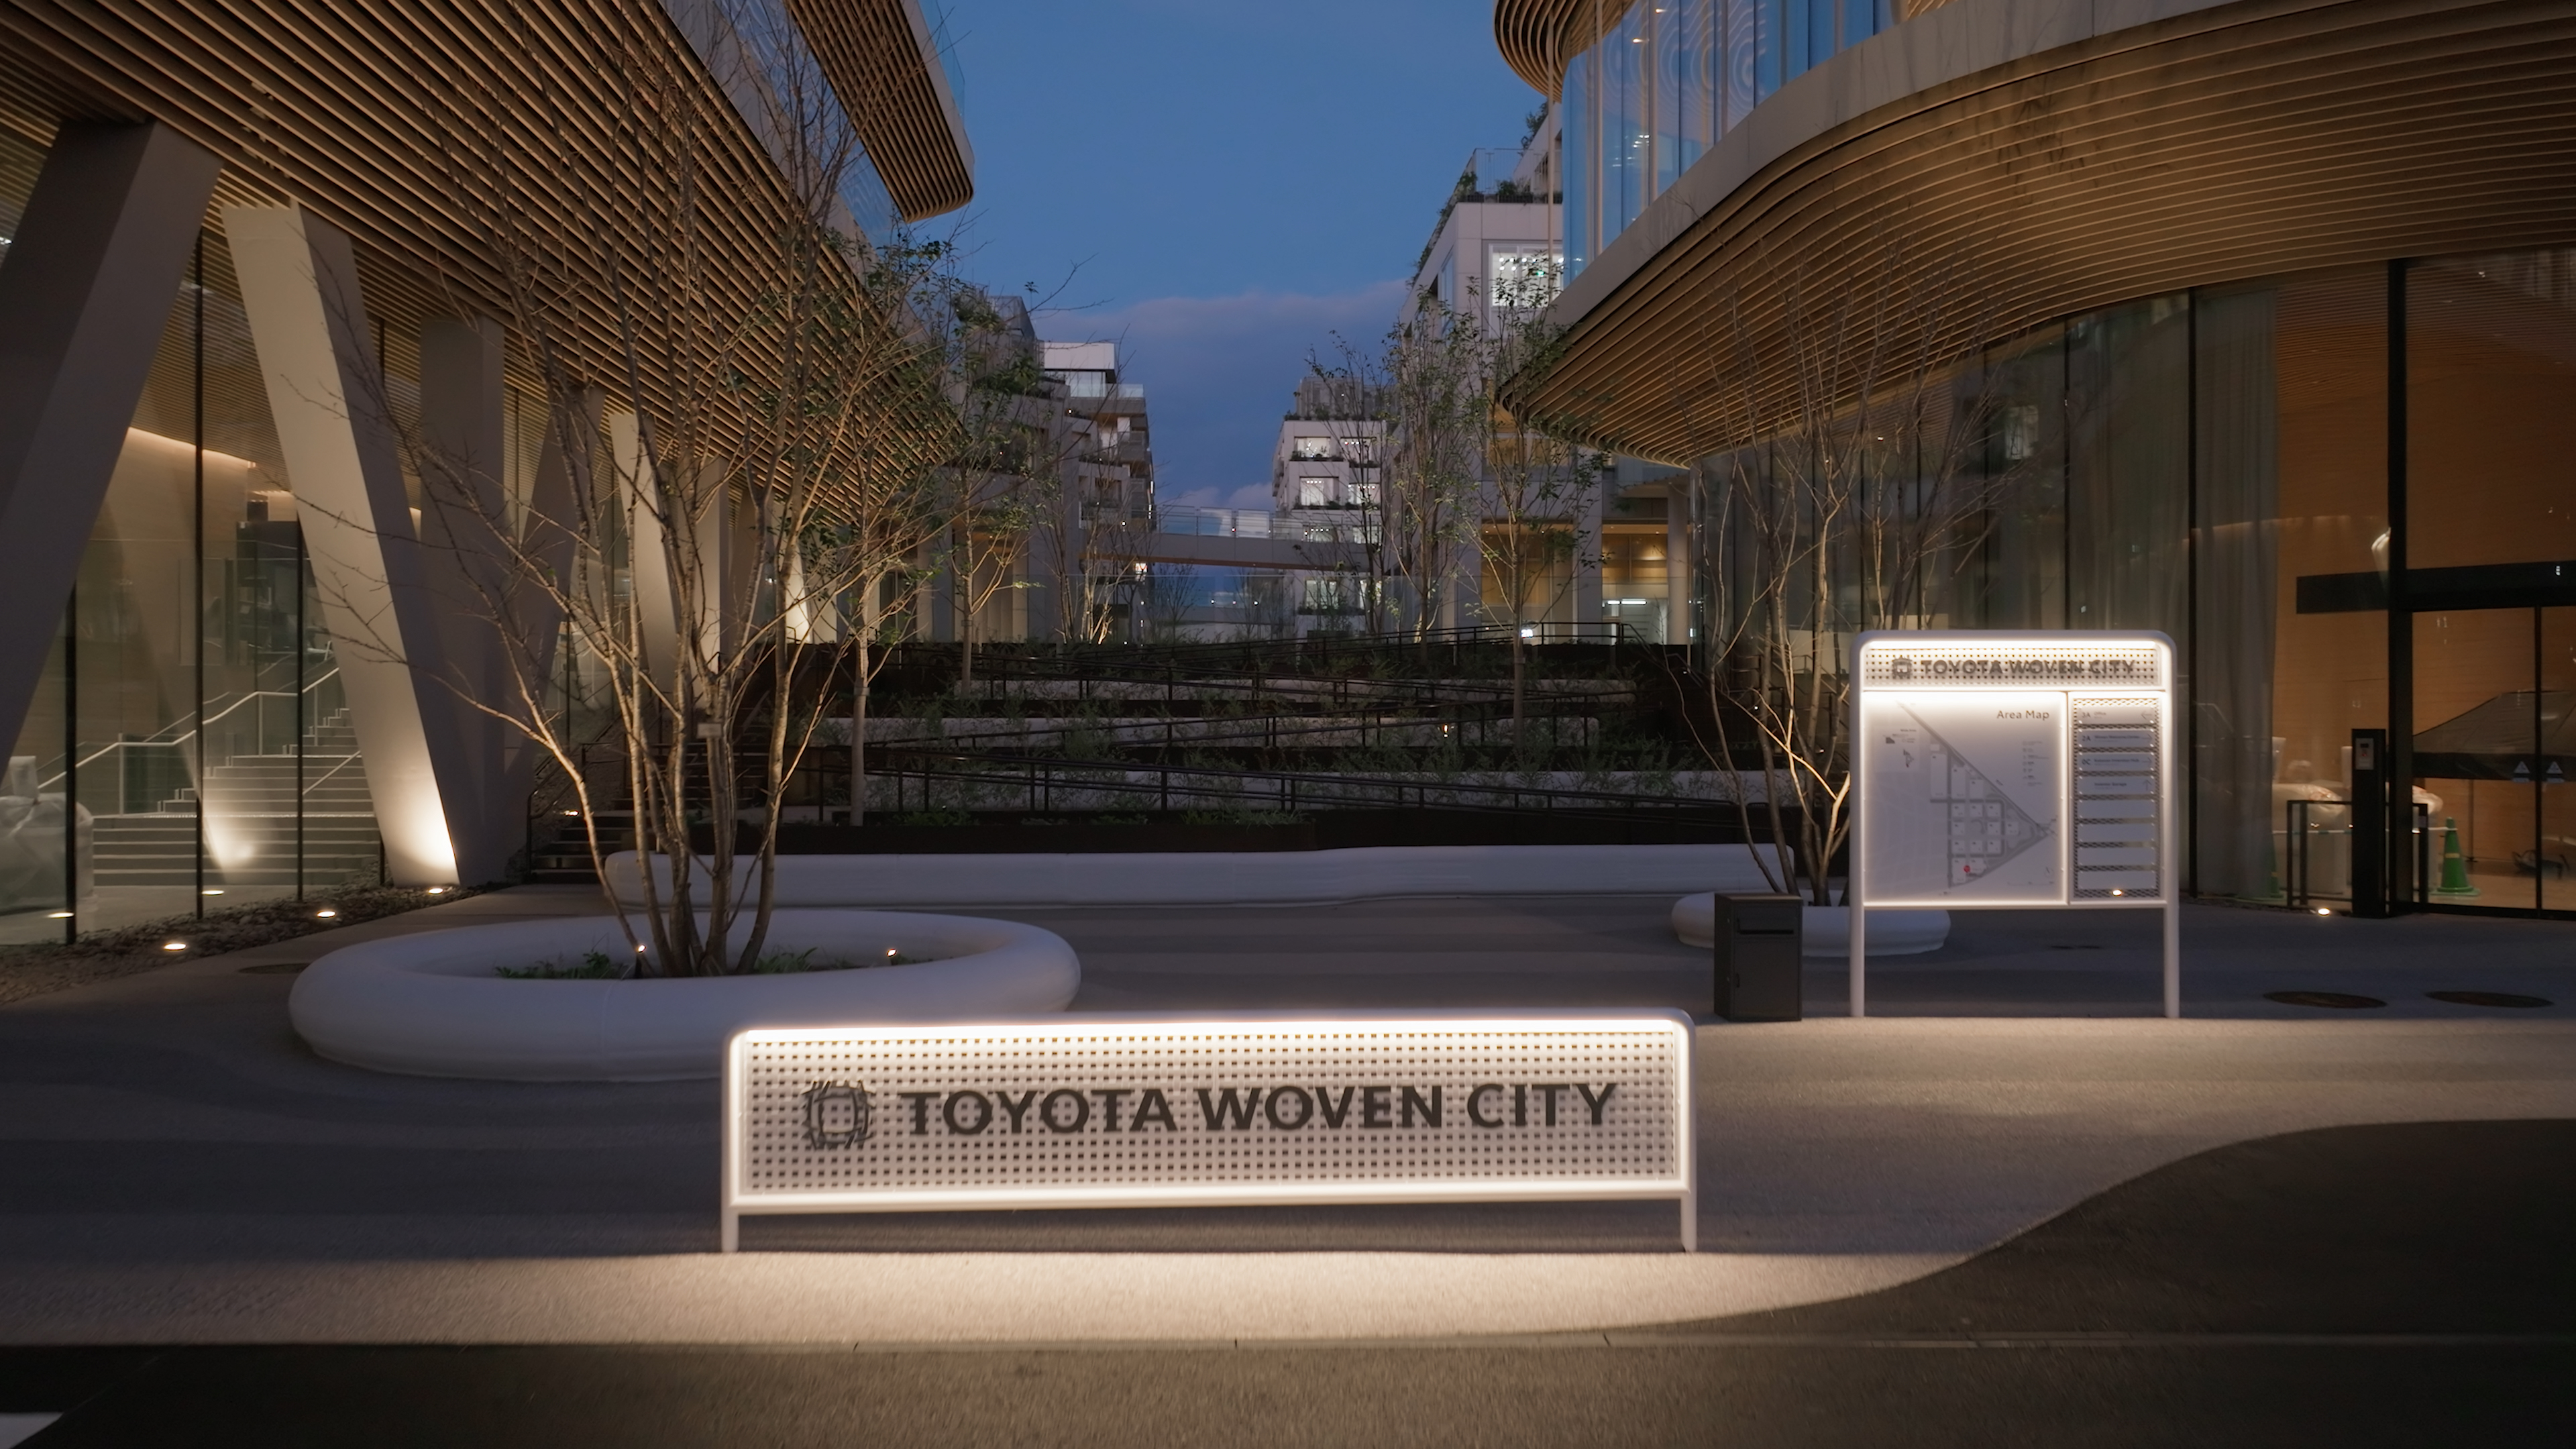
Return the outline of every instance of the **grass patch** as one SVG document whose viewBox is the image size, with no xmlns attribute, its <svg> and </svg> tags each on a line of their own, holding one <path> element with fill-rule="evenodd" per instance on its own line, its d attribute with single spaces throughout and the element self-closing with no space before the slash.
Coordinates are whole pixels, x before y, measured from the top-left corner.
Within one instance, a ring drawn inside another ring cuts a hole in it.
<svg viewBox="0 0 2576 1449">
<path fill-rule="evenodd" d="M 1308 824 L 1308 816 L 1295 813 L 1241 809 L 1186 810 L 1182 816 L 1183 823 L 1191 825 L 1279 827 Z"/>
<path fill-rule="evenodd" d="M 623 979 L 627 973 L 619 962 L 603 951 L 590 951 L 577 964 L 560 961 L 549 961 L 526 967 L 495 967 L 495 975 L 508 979 L 551 980 L 588 980 Z"/>
<path fill-rule="evenodd" d="M 37 943 L 0 947 L 0 1004 L 145 971 L 173 962 L 239 951 L 331 932 L 339 928 L 477 895 L 476 887 L 448 887 L 435 896 L 423 888 L 364 886 L 316 891 L 299 900 L 283 898 L 208 909 L 203 916 L 191 914 L 89 934 L 72 943 Z M 164 951 L 165 942 L 184 941 L 186 951 Z M 316 943 L 316 954 L 332 947 Z"/>
<path fill-rule="evenodd" d="M 911 956 L 890 947 L 882 957 L 854 960 L 839 958 L 817 959 L 818 947 L 797 951 L 770 951 L 737 974 L 795 974 L 862 969 L 881 966 L 920 964 L 939 959 Z M 553 960 L 522 967 L 501 966 L 494 969 L 495 976 L 515 980 L 616 980 L 629 979 L 620 961 L 603 951 L 590 951 L 577 962 Z"/>
<path fill-rule="evenodd" d="M 963 809 L 936 809 L 897 813 L 888 818 L 887 823 L 898 826 L 920 826 L 941 827 L 974 826 L 977 822 L 973 815 Z"/>
</svg>

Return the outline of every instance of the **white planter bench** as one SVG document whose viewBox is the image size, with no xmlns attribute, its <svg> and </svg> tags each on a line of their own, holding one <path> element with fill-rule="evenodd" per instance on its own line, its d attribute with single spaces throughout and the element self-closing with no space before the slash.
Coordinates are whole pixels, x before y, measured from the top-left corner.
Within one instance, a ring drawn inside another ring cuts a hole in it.
<svg viewBox="0 0 2576 1449">
<path fill-rule="evenodd" d="M 288 1005 L 295 1031 L 322 1057 L 375 1070 L 419 1075 L 538 1081 L 603 1081 L 713 1078 L 720 1074 L 727 1037 L 741 1028 L 897 1023 L 1062 1011 L 1081 985 L 1079 960 L 1064 939 L 1042 929 L 1006 921 L 892 912 L 783 910 L 775 914 L 767 948 L 873 960 L 892 947 L 921 964 L 843 970 L 704 978 L 613 980 L 501 979 L 494 968 L 579 959 L 591 950 L 622 958 L 632 952 L 612 917 L 572 918 L 468 927 L 361 943 L 328 954 L 299 974 Z"/>
<path fill-rule="evenodd" d="M 784 855 L 777 860 L 776 891 L 781 906 L 928 906 L 1170 905 L 1329 902 L 1388 897 L 1550 894 L 1660 894 L 1698 889 L 1762 890 L 1764 877 L 1741 845 L 1589 845 L 1384 847 L 1274 852 L 872 855 Z M 625 851 L 608 860 L 608 878 L 622 901 L 640 901 L 635 854 Z"/>
</svg>

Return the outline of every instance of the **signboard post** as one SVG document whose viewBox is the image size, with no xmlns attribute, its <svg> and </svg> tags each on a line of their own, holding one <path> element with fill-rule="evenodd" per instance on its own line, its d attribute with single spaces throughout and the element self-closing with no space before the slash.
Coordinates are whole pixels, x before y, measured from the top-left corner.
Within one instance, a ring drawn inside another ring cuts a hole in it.
<svg viewBox="0 0 2576 1449">
<path fill-rule="evenodd" d="M 2174 793 L 2171 641 L 2158 632 L 1872 631 L 1856 637 L 1853 658 L 1853 827 L 1847 888 L 1851 1014 L 1866 1015 L 1866 909 L 1873 907 L 1961 909 L 2154 908 L 2164 911 L 2163 1001 L 2167 1017 L 2180 1016 L 2178 858 Z"/>
<path fill-rule="evenodd" d="M 726 1058 L 722 1249 L 736 1250 L 740 1215 L 1010 1208 L 1678 1198 L 1684 1251 L 1697 1244 L 1689 1017 L 1674 1011 L 1496 1011 L 1492 1013 L 1099 1017 L 1086 1014 L 1019 1021 L 743 1031 L 731 1039 Z"/>
</svg>

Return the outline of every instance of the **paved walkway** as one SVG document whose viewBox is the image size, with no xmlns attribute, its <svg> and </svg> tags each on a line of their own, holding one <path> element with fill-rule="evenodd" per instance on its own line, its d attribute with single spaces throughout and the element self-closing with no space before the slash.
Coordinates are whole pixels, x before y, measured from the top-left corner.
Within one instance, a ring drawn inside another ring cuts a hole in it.
<svg viewBox="0 0 2576 1449">
<path fill-rule="evenodd" d="M 2120 1181 L 2211 1146 L 2315 1126 L 2420 1120 L 2576 1117 L 2576 1010 L 2488 1011 L 2430 1002 L 2421 992 L 2456 985 L 2576 1000 L 2576 927 L 2452 918 L 2369 923 L 2212 908 L 2188 913 L 2187 1021 L 2156 1019 L 2153 918 L 2096 914 L 1964 917 L 1950 948 L 1876 973 L 1873 1020 L 1703 1028 L 1701 1255 L 1680 1255 L 1669 1204 L 927 1215 L 748 1221 L 743 1256 L 715 1257 L 716 1094 L 713 1084 L 537 1086 L 384 1077 L 315 1060 L 285 1027 L 289 974 L 254 969 L 311 958 L 311 939 L 0 1008 L 0 1342 L 1190 1342 L 1541 1333 L 1672 1323 L 1836 1298 L 1917 1278 L 2007 1238 Z M 1702 1004 L 1706 967 L 1664 929 L 1665 898 L 1387 901 L 1349 906 L 1003 912 L 1065 933 L 1087 963 L 1080 1009 L 1531 1004 Z M 533 890 L 480 897 L 343 936 L 596 908 L 584 892 Z M 2392 1004 L 2371 1013 L 2319 1013 L 2262 1000 L 2282 987 L 2367 992 Z M 1809 980 L 1811 1010 L 1837 1010 L 1839 971 Z"/>
<path fill-rule="evenodd" d="M 2562 1206 L 2576 1193 L 2576 1122 L 2391 1124 L 2300 1133 L 2215 1149 L 2134 1179 L 1965 1264 L 1886 1291 L 1781 1311 L 1645 1328 L 1515 1338 L 1033 1346 L 290 1346 L 0 1349 L 0 1437 L 50 1424 L 42 1449 L 152 1449 L 220 1440 L 337 1448 L 356 1433 L 396 1449 L 487 1449 L 584 1443 L 675 1449 L 740 1445 L 1233 1444 L 1555 1445 L 1585 1443 L 1761 1446 L 2075 1444 L 2563 1445 L 2576 1435 L 2576 1265 Z"/>
</svg>

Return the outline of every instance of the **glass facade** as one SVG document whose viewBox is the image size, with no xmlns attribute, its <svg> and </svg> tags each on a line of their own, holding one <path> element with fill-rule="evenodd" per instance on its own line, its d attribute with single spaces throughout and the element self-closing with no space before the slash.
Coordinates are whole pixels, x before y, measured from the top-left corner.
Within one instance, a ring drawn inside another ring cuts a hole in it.
<svg viewBox="0 0 2576 1449">
<path fill-rule="evenodd" d="M 175 297 L 27 716 L 17 723 L 0 793 L 0 942 L 36 941 L 381 879 L 382 857 L 371 796 L 323 608 L 305 552 L 294 490 L 271 419 L 266 384 L 220 225 L 208 218 Z M 524 498 L 544 428 L 545 410 L 515 386 L 509 394 L 507 487 Z M 13 234 L 43 154 L 0 131 L 0 234 Z M 416 349 L 409 338 L 379 335 L 389 400 L 399 421 L 417 423 Z"/>
<path fill-rule="evenodd" d="M 1893 0 L 1618 0 L 1597 0 L 1583 27 L 1599 38 L 1575 56 L 1563 77 L 1563 186 L 1569 275 L 1577 272 L 1761 100 L 1832 55 L 1893 25 L 1899 15 Z M 1906 14 L 1934 8 L 1920 0 Z"/>
<path fill-rule="evenodd" d="M 42 939 L 379 879 L 381 864 L 372 806 L 268 407 L 261 371 L 220 232 L 202 231 L 87 545 L 40 692 L 17 732 L 0 811 L 21 816 L 0 922 L 0 940 Z"/>
<path fill-rule="evenodd" d="M 2396 888 L 2439 906 L 2576 911 L 2576 722 L 2576 501 L 2558 461 L 2576 452 L 2576 252 L 2550 251 L 2309 274 L 2156 297 L 2067 318 L 1990 349 L 1946 379 L 1947 417 L 1974 427 L 1951 474 L 1923 456 L 1871 458 L 1908 487 L 1969 489 L 1978 516 L 1917 573 L 1906 627 L 2159 629 L 2175 639 L 2182 659 L 2190 771 L 2187 881 L 2198 894 L 2264 900 L 2349 895 L 2353 731 L 2391 730 L 2412 804 L 2428 827 L 2420 888 L 2410 869 Z M 1791 468 L 1779 440 L 1704 459 L 1696 472 L 1693 637 L 1729 637 L 1747 607 L 1731 491 L 1775 487 Z M 1953 442 L 1934 428 L 1912 444 L 1916 454 L 1944 454 Z M 2445 877 L 2443 849 L 2456 831 L 2459 862 Z M 2405 448 L 2392 460 L 2392 398 Z M 2402 347 L 2390 348 L 2390 317 L 2403 316 Z"/>
</svg>

